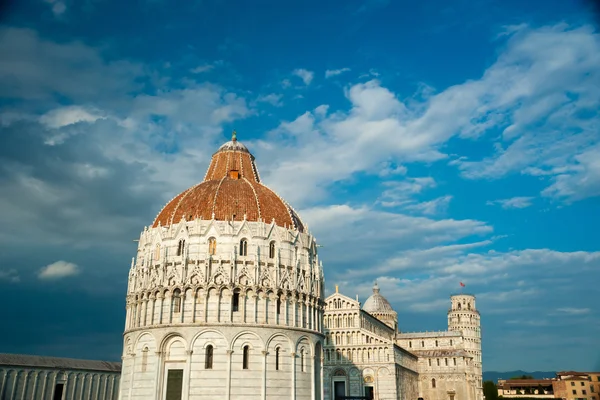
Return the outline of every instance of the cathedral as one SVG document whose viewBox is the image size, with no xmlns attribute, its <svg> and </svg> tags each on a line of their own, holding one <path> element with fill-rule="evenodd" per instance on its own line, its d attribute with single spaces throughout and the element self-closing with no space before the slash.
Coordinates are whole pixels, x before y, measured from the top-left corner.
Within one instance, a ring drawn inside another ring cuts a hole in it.
<svg viewBox="0 0 600 400">
<path fill-rule="evenodd" d="M 119 400 L 277 399 L 306 400 L 374 399 L 431 400 L 482 400 L 480 323 L 473 295 L 452 295 L 447 332 L 404 333 L 400 331 L 396 313 L 376 286 L 364 305 L 337 292 L 328 297 L 324 297 L 324 269 L 317 253 L 317 242 L 294 209 L 283 199 L 262 183 L 253 154 L 236 138 L 235 131 L 233 137 L 214 153 L 203 181 L 179 194 L 166 204 L 151 224 L 141 232 L 136 256 L 132 260 L 128 279 L 125 326 Z"/>
</svg>

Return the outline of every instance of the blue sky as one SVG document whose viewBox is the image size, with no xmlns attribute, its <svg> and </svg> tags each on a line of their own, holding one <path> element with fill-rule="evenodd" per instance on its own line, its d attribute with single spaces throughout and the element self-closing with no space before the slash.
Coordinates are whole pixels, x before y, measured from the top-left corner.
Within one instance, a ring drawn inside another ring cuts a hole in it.
<svg viewBox="0 0 600 400">
<path fill-rule="evenodd" d="M 9 329 L 0 330 L 0 351 L 115 360 L 120 358 L 127 274 L 141 228 L 150 224 L 166 200 L 202 179 L 212 152 L 236 129 L 240 140 L 254 152 L 263 181 L 292 203 L 320 242 L 329 293 L 337 283 L 344 294 L 366 298 L 375 279 L 398 312 L 400 330 L 444 330 L 450 294 L 458 291 L 461 280 L 477 298 L 483 320 L 483 370 L 600 370 L 598 288 L 600 277 L 600 131 L 600 36 L 589 3 L 562 1 L 492 1 L 415 2 L 374 0 L 350 1 L 187 1 L 31 0 L 13 3 L 0 20 L 0 214 L 0 292 Z"/>
</svg>

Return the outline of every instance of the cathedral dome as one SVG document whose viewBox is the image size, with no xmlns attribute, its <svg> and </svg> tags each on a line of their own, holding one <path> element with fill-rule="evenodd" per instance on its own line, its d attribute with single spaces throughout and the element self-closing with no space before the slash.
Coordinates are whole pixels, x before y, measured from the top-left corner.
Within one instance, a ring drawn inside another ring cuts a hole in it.
<svg viewBox="0 0 600 400">
<path fill-rule="evenodd" d="M 380 294 L 380 290 L 376 282 L 373 288 L 373 293 L 365 302 L 363 306 L 363 310 L 372 314 L 375 313 L 385 313 L 394 312 L 394 311 L 387 299 Z"/>
<path fill-rule="evenodd" d="M 205 220 L 236 221 L 246 220 L 251 221 L 261 221 L 268 224 L 274 221 L 276 225 L 304 231 L 303 223 L 291 206 L 270 189 L 261 183 L 254 157 L 244 145 L 238 142 L 234 131 L 232 140 L 223 144 L 213 156 L 203 181 L 179 194 L 162 209 L 154 221 L 153 227 L 170 225 L 179 222 L 183 219 L 188 221 L 200 218 Z"/>
</svg>

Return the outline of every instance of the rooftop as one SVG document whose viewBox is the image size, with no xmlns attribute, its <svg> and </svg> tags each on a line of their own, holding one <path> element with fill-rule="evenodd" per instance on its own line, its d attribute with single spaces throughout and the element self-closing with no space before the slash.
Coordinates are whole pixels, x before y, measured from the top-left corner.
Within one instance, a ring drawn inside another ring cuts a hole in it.
<svg viewBox="0 0 600 400">
<path fill-rule="evenodd" d="M 92 360 L 86 360 L 67 358 L 48 357 L 44 356 L 12 354 L 0 353 L 0 365 L 40 368 L 98 371 L 117 372 L 121 372 L 121 362 L 112 362 Z"/>
</svg>

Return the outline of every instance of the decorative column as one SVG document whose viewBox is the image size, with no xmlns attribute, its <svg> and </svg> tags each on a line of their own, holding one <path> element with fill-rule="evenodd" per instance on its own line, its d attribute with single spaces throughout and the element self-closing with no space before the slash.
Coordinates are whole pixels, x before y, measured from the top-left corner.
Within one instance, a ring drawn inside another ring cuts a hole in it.
<svg viewBox="0 0 600 400">
<path fill-rule="evenodd" d="M 292 351 L 291 355 L 292 365 L 292 387 L 291 400 L 296 400 L 296 353 Z"/>
<path fill-rule="evenodd" d="M 181 305 L 180 313 L 180 317 L 178 322 L 182 323 L 184 322 L 185 306 L 186 302 L 185 301 L 186 297 L 186 293 L 185 291 L 180 293 L 180 307 Z"/>
<path fill-rule="evenodd" d="M 266 400 L 266 395 L 267 375 L 267 357 L 269 353 L 266 351 L 262 351 L 263 357 L 263 370 L 262 391 L 262 400 Z"/>
<path fill-rule="evenodd" d="M 196 322 L 196 314 L 198 295 L 198 291 L 196 288 L 193 293 L 193 300 L 192 315 L 191 322 L 194 323 Z"/>
<path fill-rule="evenodd" d="M 188 400 L 189 398 L 190 387 L 191 371 L 191 365 L 193 350 L 187 350 L 186 352 L 187 356 L 186 365 L 186 369 L 184 370 L 183 383 L 182 394 L 183 392 L 182 400 Z"/>
<path fill-rule="evenodd" d="M 132 391 L 134 380 L 135 360 L 136 362 L 135 353 L 133 353 L 131 354 L 132 360 L 130 376 L 129 387 L 128 395 L 128 399 L 131 399 Z"/>
<path fill-rule="evenodd" d="M 161 324 L 163 323 L 163 315 L 164 301 L 164 297 L 165 297 L 164 293 L 159 293 L 160 303 L 159 319 L 158 323 Z"/>
<path fill-rule="evenodd" d="M 155 351 L 156 359 L 155 368 L 155 372 L 154 387 L 153 392 L 155 395 L 155 400 L 157 400 L 161 399 L 161 389 L 162 363 L 161 357 L 162 357 L 163 352 L 159 351 L 157 351 L 156 353 Z"/>
<path fill-rule="evenodd" d="M 230 400 L 231 390 L 231 362 L 233 350 L 227 350 L 227 367 L 226 386 L 226 400 Z"/>
<path fill-rule="evenodd" d="M 150 298 L 152 301 L 152 308 L 150 322 L 151 325 L 154 325 L 155 321 L 154 322 L 155 317 L 156 301 L 156 297 L 153 293 Z"/>
<path fill-rule="evenodd" d="M 208 301 L 209 297 L 208 290 L 206 290 L 204 294 L 203 317 L 203 322 L 207 323 L 208 305 Z"/>
<path fill-rule="evenodd" d="M 255 293 L 253 293 L 251 297 L 253 304 L 253 314 L 252 321 L 255 325 L 257 323 L 258 317 L 258 295 Z"/>
</svg>

